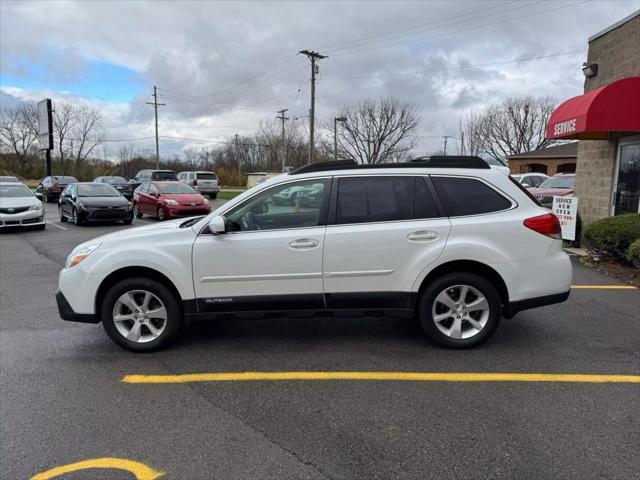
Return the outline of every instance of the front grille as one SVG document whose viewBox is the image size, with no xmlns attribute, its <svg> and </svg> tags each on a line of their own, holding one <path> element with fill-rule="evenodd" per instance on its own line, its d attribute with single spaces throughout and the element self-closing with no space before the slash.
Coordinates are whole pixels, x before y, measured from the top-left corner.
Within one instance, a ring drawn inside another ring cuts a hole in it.
<svg viewBox="0 0 640 480">
<path fill-rule="evenodd" d="M 101 220 L 105 220 L 122 219 L 125 215 L 125 210 L 121 209 L 112 208 L 106 208 L 102 209 L 95 210 L 89 214 L 89 219 Z"/>
<path fill-rule="evenodd" d="M 28 224 L 39 223 L 43 221 L 43 217 L 41 217 L 37 218 L 24 220 L 22 220 L 22 224 Z"/>
<path fill-rule="evenodd" d="M 26 211 L 31 207 L 27 206 L 25 207 L 12 207 L 0 208 L 0 213 L 5 214 L 10 214 L 21 213 Z"/>
<path fill-rule="evenodd" d="M 551 205 L 553 202 L 553 196 L 551 195 L 537 195 L 535 196 L 539 203 L 543 205 Z"/>
</svg>

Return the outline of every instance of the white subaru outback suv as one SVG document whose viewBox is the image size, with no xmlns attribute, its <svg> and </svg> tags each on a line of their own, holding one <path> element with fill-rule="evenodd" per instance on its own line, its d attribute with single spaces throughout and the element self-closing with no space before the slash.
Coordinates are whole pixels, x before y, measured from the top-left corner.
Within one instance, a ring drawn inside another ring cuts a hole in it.
<svg viewBox="0 0 640 480">
<path fill-rule="evenodd" d="M 456 348 L 472 347 L 486 340 L 498 326 L 501 316 L 510 317 L 522 310 L 561 302 L 568 298 L 572 275 L 571 262 L 562 249 L 559 221 L 511 178 L 491 168 L 479 157 L 433 157 L 402 164 L 360 166 L 344 161 L 314 164 L 283 174 L 245 192 L 207 216 L 122 230 L 79 245 L 69 256 L 59 278 L 59 291 L 56 297 L 62 319 L 102 324 L 115 343 L 134 351 L 152 351 L 166 346 L 176 338 L 187 320 L 212 318 L 223 314 L 324 312 L 378 312 L 415 314 L 426 334 L 441 345 Z M 293 196 L 281 194 L 296 186 Z"/>
</svg>

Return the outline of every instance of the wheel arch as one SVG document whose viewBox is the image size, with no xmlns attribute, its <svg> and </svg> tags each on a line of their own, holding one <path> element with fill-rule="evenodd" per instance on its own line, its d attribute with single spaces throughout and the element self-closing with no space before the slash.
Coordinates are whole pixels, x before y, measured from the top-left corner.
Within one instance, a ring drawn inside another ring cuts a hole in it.
<svg viewBox="0 0 640 480">
<path fill-rule="evenodd" d="M 418 292 L 418 298 L 420 297 L 428 285 L 436 279 L 446 274 L 458 272 L 474 273 L 487 279 L 495 286 L 499 293 L 502 305 L 505 306 L 509 304 L 509 295 L 507 286 L 501 275 L 493 268 L 481 262 L 470 260 L 457 260 L 444 263 L 436 267 L 428 273 L 421 283 Z"/>
<path fill-rule="evenodd" d="M 95 311 L 98 316 L 100 315 L 102 301 L 109 290 L 118 282 L 125 279 L 139 277 L 148 278 L 157 281 L 166 287 L 174 296 L 183 314 L 185 309 L 184 303 L 178 289 L 170 279 L 162 273 L 152 268 L 139 266 L 121 268 L 112 272 L 107 276 L 103 280 L 98 288 L 95 299 Z"/>
</svg>

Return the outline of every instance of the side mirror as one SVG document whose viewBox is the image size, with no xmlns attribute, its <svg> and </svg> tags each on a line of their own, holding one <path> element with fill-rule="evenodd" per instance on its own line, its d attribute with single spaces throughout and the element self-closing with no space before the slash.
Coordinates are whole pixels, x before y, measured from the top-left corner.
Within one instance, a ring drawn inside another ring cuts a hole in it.
<svg viewBox="0 0 640 480">
<path fill-rule="evenodd" d="M 208 225 L 210 230 L 214 235 L 221 234 L 225 233 L 226 229 L 224 216 L 217 215 L 210 221 Z"/>
<path fill-rule="evenodd" d="M 38 200 L 43 201 L 44 199 L 44 197 L 42 193 L 36 193 L 35 195 Z"/>
<path fill-rule="evenodd" d="M 529 183 L 525 182 L 521 184 L 523 185 L 522 186 L 526 188 L 530 188 L 532 186 Z"/>
</svg>

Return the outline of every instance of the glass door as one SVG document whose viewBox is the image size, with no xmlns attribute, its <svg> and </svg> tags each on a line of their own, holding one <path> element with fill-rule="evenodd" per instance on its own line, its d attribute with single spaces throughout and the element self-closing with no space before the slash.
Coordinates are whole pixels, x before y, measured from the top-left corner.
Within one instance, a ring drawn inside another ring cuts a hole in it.
<svg viewBox="0 0 640 480">
<path fill-rule="evenodd" d="M 618 215 L 640 212 L 640 140 L 634 137 L 634 141 L 621 143 L 618 150 L 617 172 L 615 186 L 613 201 L 613 214 Z"/>
</svg>

